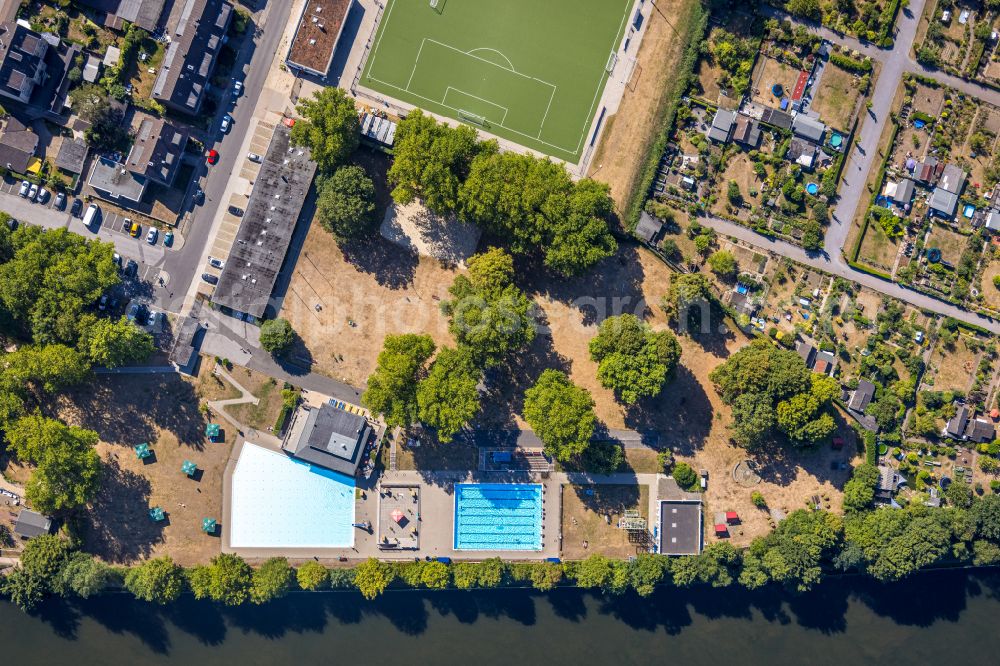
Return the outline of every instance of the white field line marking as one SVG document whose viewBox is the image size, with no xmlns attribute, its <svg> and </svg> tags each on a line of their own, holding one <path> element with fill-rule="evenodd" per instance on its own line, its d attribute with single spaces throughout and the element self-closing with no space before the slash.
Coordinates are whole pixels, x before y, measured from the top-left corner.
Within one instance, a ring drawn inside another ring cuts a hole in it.
<svg viewBox="0 0 1000 666">
<path fill-rule="evenodd" d="M 368 66 L 369 78 L 373 78 L 372 74 L 374 73 L 375 69 L 374 64 L 381 41 L 387 29 L 387 25 L 391 15 L 392 10 L 394 6 L 394 0 L 389 0 L 389 5 L 380 23 L 379 27 L 381 31 L 379 35 L 368 62 Z"/>
<path fill-rule="evenodd" d="M 409 91 L 410 84 L 418 66 L 419 61 L 426 38 L 422 41 L 418 51 L 418 53 L 414 61 L 414 64 L 409 78 L 406 85 L 406 90 Z"/>
<path fill-rule="evenodd" d="M 516 70 L 513 65 L 510 59 L 504 54 L 499 50 L 487 47 L 479 47 L 479 48 L 468 50 L 466 54 L 470 55 L 477 51 L 488 51 L 493 52 L 501 56 L 507 62 L 509 70 L 516 73 Z"/>
<path fill-rule="evenodd" d="M 503 118 L 498 125 L 504 127 L 503 123 L 505 122 L 507 114 L 509 110 L 508 108 L 484 98 L 474 95 L 456 87 L 448 86 L 445 94 L 442 99 L 441 104 L 444 106 L 451 108 L 445 101 L 447 98 L 449 91 L 453 90 L 459 93 L 476 99 L 503 110 Z"/>
</svg>

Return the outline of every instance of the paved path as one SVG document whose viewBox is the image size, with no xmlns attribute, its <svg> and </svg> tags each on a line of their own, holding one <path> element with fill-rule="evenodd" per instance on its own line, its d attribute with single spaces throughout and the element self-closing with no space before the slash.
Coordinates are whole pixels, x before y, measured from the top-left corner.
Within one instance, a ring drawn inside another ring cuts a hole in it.
<svg viewBox="0 0 1000 666">
<path fill-rule="evenodd" d="M 95 374 L 159 374 L 176 373 L 177 369 L 171 365 L 165 366 L 137 366 L 109 368 L 94 368 Z"/>
</svg>

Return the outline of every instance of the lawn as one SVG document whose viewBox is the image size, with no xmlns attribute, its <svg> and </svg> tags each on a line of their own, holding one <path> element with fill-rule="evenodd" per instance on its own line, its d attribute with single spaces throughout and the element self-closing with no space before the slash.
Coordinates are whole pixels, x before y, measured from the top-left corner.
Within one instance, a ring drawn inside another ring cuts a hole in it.
<svg viewBox="0 0 1000 666">
<path fill-rule="evenodd" d="M 1000 261 L 992 259 L 984 269 L 981 281 L 981 292 L 987 305 L 995 310 L 1000 310 L 1000 290 L 994 285 L 993 281 L 996 276 L 1000 275 Z"/>
<path fill-rule="evenodd" d="M 772 93 L 772 87 L 776 84 L 780 84 L 783 88 L 785 97 L 791 96 L 801 70 L 769 57 L 761 57 L 754 73 L 751 93 L 752 101 L 774 108 L 780 108 L 781 98 L 776 96 Z"/>
<path fill-rule="evenodd" d="M 630 543 L 628 531 L 617 528 L 618 520 L 626 510 L 637 510 L 643 518 L 648 518 L 649 487 L 645 485 L 577 485 L 563 484 L 562 489 L 562 556 L 569 560 L 583 559 L 595 552 L 614 558 L 625 558 L 647 550 L 639 544 Z"/>
<path fill-rule="evenodd" d="M 939 224 L 935 224 L 930 236 L 927 240 L 926 245 L 927 249 L 935 248 L 940 249 L 942 261 L 950 262 L 953 266 L 957 264 L 968 243 L 968 237 Z"/>
<path fill-rule="evenodd" d="M 871 221 L 868 226 L 858 256 L 859 261 L 879 269 L 885 272 L 890 272 L 895 261 L 898 251 L 898 242 L 888 237 L 882 228 L 878 223 Z"/>
<path fill-rule="evenodd" d="M 967 346 L 965 336 L 960 336 L 953 349 L 947 349 L 940 341 L 935 349 L 929 363 L 936 369 L 933 386 L 934 390 L 940 391 L 951 390 L 968 391 L 971 385 L 978 365 L 979 355 Z"/>
<path fill-rule="evenodd" d="M 436 9 L 425 2 L 390 0 L 386 5 L 361 82 L 381 94 L 473 125 L 524 146 L 574 163 L 578 161 L 607 78 L 609 57 L 620 48 L 633 0 L 550 0 L 542 4 L 531 0 L 510 0 L 501 4 L 458 0 L 440 0 Z"/>
<path fill-rule="evenodd" d="M 821 119 L 831 127 L 845 131 L 850 129 L 850 124 L 860 92 L 857 76 L 839 67 L 831 62 L 825 65 L 819 87 L 809 108 L 818 113 Z"/>
<path fill-rule="evenodd" d="M 281 393 L 283 385 L 272 378 L 249 370 L 245 368 L 233 368 L 232 377 L 260 400 L 257 405 L 246 403 L 227 407 L 226 411 L 236 420 L 254 429 L 268 431 L 273 428 L 282 406 L 282 398 Z"/>
</svg>

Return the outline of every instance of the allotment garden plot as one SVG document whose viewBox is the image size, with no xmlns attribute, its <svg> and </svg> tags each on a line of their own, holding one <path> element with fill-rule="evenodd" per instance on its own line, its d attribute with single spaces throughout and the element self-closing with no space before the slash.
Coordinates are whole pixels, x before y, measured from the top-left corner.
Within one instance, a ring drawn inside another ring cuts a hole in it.
<svg viewBox="0 0 1000 666">
<path fill-rule="evenodd" d="M 526 147 L 574 163 L 578 161 L 589 139 L 588 132 L 625 29 L 633 0 L 509 0 L 503 3 L 486 3 L 473 0 L 427 0 L 390 0 L 386 5 L 361 83 L 384 95 L 466 123 Z"/>
</svg>

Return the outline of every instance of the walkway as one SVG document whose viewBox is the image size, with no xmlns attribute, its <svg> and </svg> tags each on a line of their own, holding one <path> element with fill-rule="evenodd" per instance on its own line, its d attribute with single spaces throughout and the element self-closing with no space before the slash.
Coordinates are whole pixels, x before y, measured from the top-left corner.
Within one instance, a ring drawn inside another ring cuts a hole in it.
<svg viewBox="0 0 1000 666">
<path fill-rule="evenodd" d="M 246 433 L 256 441 L 280 449 L 281 440 L 273 434 L 262 432 L 254 428 L 249 427 L 237 420 L 227 411 L 226 407 L 243 404 L 259 405 L 259 399 L 243 386 L 228 372 L 217 364 L 212 372 L 220 376 L 241 392 L 241 397 L 211 401 L 207 402 L 210 408 L 232 424 L 241 433 Z"/>
</svg>

